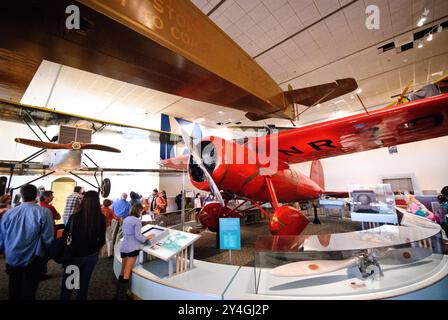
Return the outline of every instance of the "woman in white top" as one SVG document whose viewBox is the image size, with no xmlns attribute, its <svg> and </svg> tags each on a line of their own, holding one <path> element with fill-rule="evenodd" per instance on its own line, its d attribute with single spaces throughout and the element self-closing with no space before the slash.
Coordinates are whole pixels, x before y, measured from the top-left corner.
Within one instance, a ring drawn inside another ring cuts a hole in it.
<svg viewBox="0 0 448 320">
<path fill-rule="evenodd" d="M 128 291 L 129 281 L 131 277 L 132 270 L 139 254 L 141 247 L 147 240 L 151 240 L 153 236 L 151 235 L 145 236 L 141 234 L 142 222 L 140 218 L 144 210 L 143 206 L 139 203 L 135 203 L 129 214 L 129 216 L 124 219 L 122 227 L 123 233 L 123 241 L 120 249 L 120 253 L 122 260 L 122 266 L 117 287 L 115 299 L 121 299 L 119 298 L 125 294 L 121 294 L 122 289 Z"/>
</svg>

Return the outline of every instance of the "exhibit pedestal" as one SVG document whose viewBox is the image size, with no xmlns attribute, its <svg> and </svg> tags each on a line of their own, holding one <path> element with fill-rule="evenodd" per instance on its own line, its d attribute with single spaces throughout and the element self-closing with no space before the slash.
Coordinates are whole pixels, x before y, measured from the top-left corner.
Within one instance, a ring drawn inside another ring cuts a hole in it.
<svg viewBox="0 0 448 320">
<path fill-rule="evenodd" d="M 259 250 L 261 263 L 258 268 L 211 263 L 192 259 L 193 250 L 170 256 L 166 259 L 153 259 L 163 251 L 145 252 L 148 258 L 135 266 L 132 273 L 131 288 L 133 294 L 141 299 L 217 299 L 222 300 L 249 299 L 253 300 L 276 299 L 417 299 L 448 299 L 448 291 L 444 290 L 448 281 L 448 258 L 437 244 L 440 239 L 440 227 L 428 220 L 404 213 L 401 226 L 383 226 L 373 229 L 339 234 L 323 237 L 304 236 L 303 241 L 275 241 L 277 249 L 286 248 L 283 244 L 300 243 L 304 251 L 315 264 L 319 263 L 316 259 L 342 260 L 365 251 L 379 254 L 378 259 L 382 274 L 374 279 L 365 276 L 357 264 L 349 264 L 345 267 L 321 274 L 293 276 L 278 276 L 269 265 L 284 265 L 296 259 L 292 250 L 283 251 Z M 117 277 L 122 269 L 118 246 L 115 251 L 114 270 Z M 290 252 L 290 261 L 284 260 Z M 334 256 L 337 250 L 342 257 Z M 192 244 L 187 244 L 180 252 Z M 282 261 L 287 263 L 278 264 Z"/>
</svg>

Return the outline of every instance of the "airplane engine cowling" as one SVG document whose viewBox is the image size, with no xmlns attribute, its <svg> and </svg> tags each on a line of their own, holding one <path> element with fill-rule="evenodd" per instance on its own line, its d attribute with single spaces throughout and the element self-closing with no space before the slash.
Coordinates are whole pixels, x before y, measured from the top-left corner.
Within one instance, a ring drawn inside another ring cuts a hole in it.
<svg viewBox="0 0 448 320">
<path fill-rule="evenodd" d="M 250 177 L 256 175 L 259 168 L 255 163 L 255 159 L 248 160 L 250 153 L 245 146 L 229 141 L 215 137 L 210 137 L 200 142 L 199 151 L 204 166 L 210 174 L 217 185 L 222 190 L 234 193 L 241 192 L 241 183 Z M 189 161 L 188 170 L 191 182 L 197 188 L 203 190 L 210 190 L 209 185 L 204 174 L 199 166 L 197 165 L 192 156 L 190 156 Z"/>
</svg>

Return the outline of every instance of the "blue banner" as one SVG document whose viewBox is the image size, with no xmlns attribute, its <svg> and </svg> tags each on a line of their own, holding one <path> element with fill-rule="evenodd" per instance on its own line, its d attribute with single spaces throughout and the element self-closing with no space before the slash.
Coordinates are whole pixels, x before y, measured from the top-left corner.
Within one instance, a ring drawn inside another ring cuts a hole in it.
<svg viewBox="0 0 448 320">
<path fill-rule="evenodd" d="M 220 245 L 220 249 L 239 250 L 241 249 L 240 228 L 240 218 L 219 218 L 219 231 Z"/>
</svg>

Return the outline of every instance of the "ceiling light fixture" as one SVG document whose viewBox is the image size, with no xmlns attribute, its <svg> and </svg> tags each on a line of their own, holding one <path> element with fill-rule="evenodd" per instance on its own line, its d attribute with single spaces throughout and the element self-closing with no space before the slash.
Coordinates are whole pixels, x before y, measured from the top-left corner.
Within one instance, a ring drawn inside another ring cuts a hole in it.
<svg viewBox="0 0 448 320">
<path fill-rule="evenodd" d="M 362 93 L 362 89 L 360 88 L 359 87 L 356 91 L 357 94 L 361 94 Z"/>
<path fill-rule="evenodd" d="M 417 25 L 419 27 L 423 26 L 425 21 L 426 21 L 426 18 L 425 17 L 421 17 L 418 22 Z"/>
<path fill-rule="evenodd" d="M 429 33 L 428 37 L 425 39 L 429 42 L 433 40 L 433 34 L 431 33 Z"/>
<path fill-rule="evenodd" d="M 423 44 L 424 43 L 420 42 L 417 47 L 419 48 L 423 48 Z"/>
<path fill-rule="evenodd" d="M 443 71 L 439 71 L 437 72 L 433 73 L 432 72 L 431 77 L 439 76 L 442 76 L 443 75 Z"/>
<path fill-rule="evenodd" d="M 439 33 L 443 31 L 443 29 L 442 25 L 438 25 L 437 30 L 438 34 Z"/>
<path fill-rule="evenodd" d="M 218 111 L 218 114 L 224 114 L 224 112 L 222 111 Z"/>
<path fill-rule="evenodd" d="M 424 9 L 421 16 L 420 17 L 417 23 L 418 28 L 419 27 L 424 26 L 422 25 L 426 22 L 428 14 L 429 14 L 429 9 L 425 8 Z"/>
</svg>

